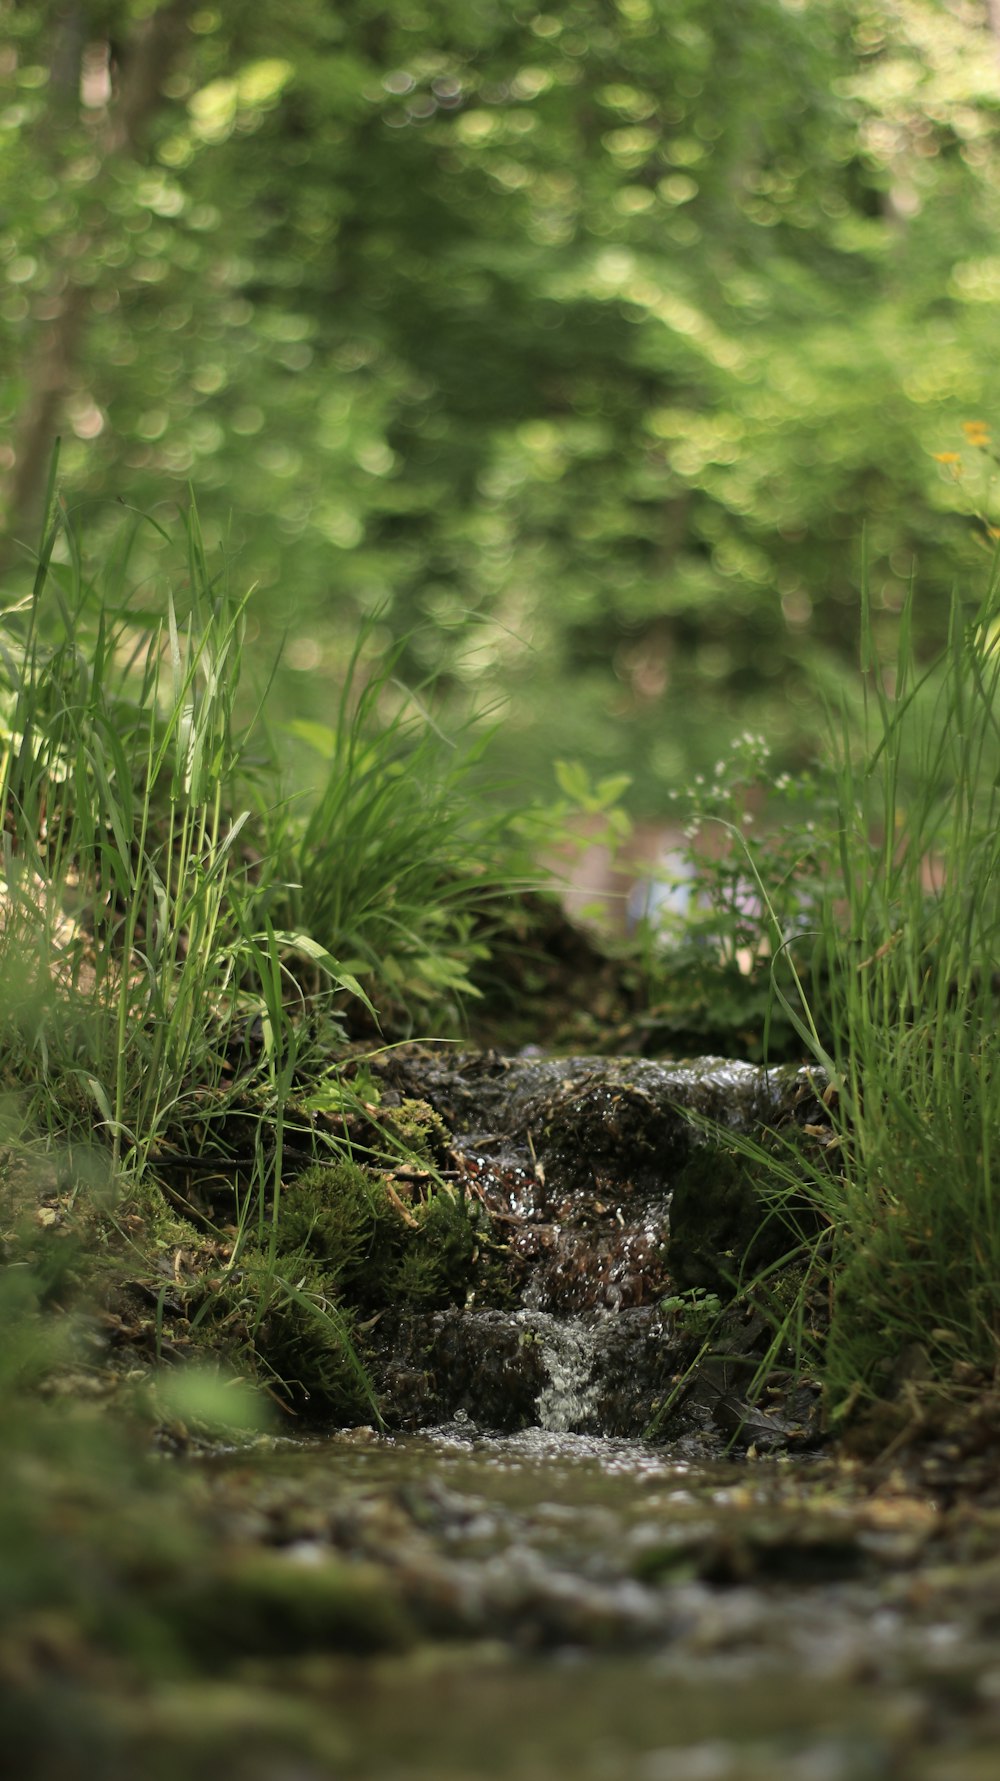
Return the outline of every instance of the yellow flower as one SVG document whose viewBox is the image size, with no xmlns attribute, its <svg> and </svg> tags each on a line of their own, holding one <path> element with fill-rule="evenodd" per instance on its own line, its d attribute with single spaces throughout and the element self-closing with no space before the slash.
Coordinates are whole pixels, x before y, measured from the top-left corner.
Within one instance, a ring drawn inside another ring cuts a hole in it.
<svg viewBox="0 0 1000 1781">
<path fill-rule="evenodd" d="M 943 452 L 933 454 L 935 461 L 946 465 L 960 462 L 960 454 L 953 452 Z"/>
</svg>

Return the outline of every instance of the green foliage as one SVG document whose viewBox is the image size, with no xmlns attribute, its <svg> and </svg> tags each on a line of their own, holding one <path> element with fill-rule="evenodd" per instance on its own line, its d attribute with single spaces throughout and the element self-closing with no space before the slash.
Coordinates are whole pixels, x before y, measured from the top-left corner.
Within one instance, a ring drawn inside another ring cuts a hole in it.
<svg viewBox="0 0 1000 1781">
<path fill-rule="evenodd" d="M 675 1319 L 678 1327 L 686 1334 L 693 1336 L 708 1335 L 716 1326 L 723 1310 L 723 1301 L 717 1294 L 702 1287 L 692 1287 L 682 1292 L 672 1294 L 660 1300 L 660 1309 Z"/>
<path fill-rule="evenodd" d="M 431 1187 L 424 1197 L 405 1204 L 380 1175 L 346 1161 L 332 1167 L 319 1164 L 294 1180 L 283 1192 L 280 1231 L 283 1248 L 301 1247 L 322 1261 L 327 1280 L 353 1305 L 368 1312 L 391 1306 L 417 1305 L 433 1309 L 463 1300 L 476 1250 L 476 1235 L 468 1208 L 445 1189 Z"/>
<path fill-rule="evenodd" d="M 302 1174 L 286 1187 L 282 1196 L 280 1228 L 281 1247 L 294 1250 L 300 1246 L 322 1261 L 328 1281 L 369 1310 L 389 1302 L 389 1287 L 405 1237 L 405 1226 L 400 1212 L 388 1196 L 384 1182 L 372 1172 L 345 1161 L 334 1166 L 318 1165 Z"/>
<path fill-rule="evenodd" d="M 773 1063 L 798 1061 L 802 1054 L 802 1041 L 790 1018 L 775 1004 L 768 961 L 761 962 L 747 975 L 735 961 L 722 960 L 705 945 L 686 936 L 676 947 L 643 946 L 640 973 L 643 1006 L 627 1025 L 629 1040 L 646 1054 L 673 1057 L 714 1056 Z"/>
<path fill-rule="evenodd" d="M 952 603 L 949 646 L 942 660 L 921 675 L 914 666 L 909 606 L 904 612 L 896 660 L 888 668 L 876 658 L 865 611 L 866 732 L 864 753 L 855 754 L 845 732 L 838 758 L 840 895 L 847 907 L 838 924 L 832 896 L 825 910 L 824 932 L 831 982 L 832 1077 L 840 1097 L 844 1165 L 839 1217 L 844 1278 L 835 1306 L 829 1365 L 835 1395 L 844 1403 L 855 1389 L 879 1389 L 898 1376 L 903 1349 L 918 1347 L 929 1375 L 950 1376 L 956 1365 L 993 1367 L 998 1333 L 993 1285 L 999 1276 L 996 1157 L 1000 1131 L 1000 1073 L 997 1068 L 997 995 L 1000 982 L 1000 925 L 994 889 L 1000 864 L 1000 658 L 996 648 L 1000 606 L 995 578 L 978 612 Z"/>
<path fill-rule="evenodd" d="M 337 1071 L 347 1005 L 379 1018 L 353 963 L 392 1019 L 409 1000 L 455 1023 L 470 964 L 487 957 L 485 906 L 516 882 L 499 849 L 506 820 L 482 812 L 468 777 L 475 762 L 449 746 L 421 712 L 415 738 L 405 708 L 376 725 L 394 659 L 356 686 L 359 651 L 349 661 L 325 779 L 310 809 L 288 804 L 240 679 L 246 610 L 208 565 L 193 507 L 186 525 L 185 598 L 132 597 L 130 525 L 119 550 L 91 573 L 77 529 L 62 512 L 47 530 L 30 600 L 5 612 L 0 646 L 0 807 L 3 811 L 0 1060 L 13 1129 L 90 1155 L 106 1142 L 104 1173 L 78 1169 L 80 1206 L 104 1207 L 106 1239 L 120 1248 L 131 1217 L 154 1248 L 168 1244 L 166 1208 L 143 1172 L 217 1160 L 232 1188 L 222 1222 L 236 1218 L 236 1258 L 195 1314 L 194 1329 L 212 1330 L 347 1418 L 374 1412 L 374 1398 L 353 1337 L 354 1312 L 398 1301 L 437 1305 L 463 1296 L 475 1242 L 465 1211 L 432 1187 L 443 1130 L 428 1107 L 404 1103 L 381 1130 Z M 410 1215 L 379 1177 L 349 1163 L 348 1116 L 362 1112 L 378 1160 L 414 1159 L 429 1187 Z M 333 1166 L 288 1186 L 287 1131 Z M 158 1345 L 165 1287 L 153 1273 Z M 111 1177 L 125 1193 L 121 1217 L 107 1199 Z M 71 1251 L 48 1245 L 44 1265 Z M 329 946 L 353 949 L 343 964 Z M 198 1236 L 189 1226 L 175 1248 Z"/>
<path fill-rule="evenodd" d="M 685 939 L 712 950 L 724 964 L 739 964 L 744 974 L 753 977 L 790 937 L 808 928 L 825 883 L 827 839 L 838 818 L 835 788 L 822 764 L 795 774 L 775 771 L 772 749 L 762 735 L 744 731 L 716 762 L 711 777 L 697 776 L 687 794 L 673 793 L 671 800 L 684 816 L 690 905 L 683 925 Z"/>
<path fill-rule="evenodd" d="M 553 805 L 551 813 L 552 826 L 558 831 L 572 817 L 598 818 L 603 820 L 604 829 L 597 833 L 610 843 L 623 841 L 627 838 L 631 825 L 622 801 L 631 783 L 628 774 L 607 775 L 593 782 L 584 765 L 578 761 L 557 760 L 554 764 L 555 777 L 564 801 Z"/>
<path fill-rule="evenodd" d="M 429 1195 L 417 1215 L 416 1239 L 406 1246 L 400 1258 L 396 1288 L 400 1302 L 418 1309 L 430 1310 L 464 1302 L 473 1277 L 473 1265 L 479 1256 L 479 1238 L 472 1214 L 472 1203 L 460 1202 L 448 1191 Z"/>
<path fill-rule="evenodd" d="M 827 884 L 829 839 L 838 821 L 835 783 L 823 762 L 794 774 L 776 771 L 771 748 L 762 735 L 743 731 L 720 756 L 709 775 L 696 775 L 687 790 L 670 792 L 666 808 L 675 810 L 675 840 L 631 893 L 629 914 L 641 903 L 636 923 L 620 951 L 641 984 L 643 1006 L 631 1024 L 644 1049 L 676 1056 L 710 1054 L 777 1063 L 801 1058 L 802 989 L 788 978 L 785 1005 L 776 1002 L 772 982 L 772 961 L 794 937 L 799 967 L 817 999 L 821 993 L 822 959 L 810 953 L 809 940 Z"/>
<path fill-rule="evenodd" d="M 427 1101 L 404 1097 L 397 1106 L 380 1106 L 378 1110 L 378 1129 L 380 1138 L 387 1141 L 387 1146 L 398 1146 L 397 1153 L 424 1165 L 438 1166 L 451 1143 L 451 1135 L 443 1119 Z"/>
<path fill-rule="evenodd" d="M 368 1332 L 386 1312 L 437 1309 L 464 1302 L 479 1253 L 480 1233 L 471 1209 L 422 1171 L 421 1193 L 404 1199 L 391 1178 L 346 1158 L 315 1165 L 282 1184 L 271 1224 L 259 1237 L 248 1221 L 229 1265 L 209 1287 L 195 1283 L 190 1300 L 202 1300 L 190 1323 L 197 1339 L 216 1349 L 221 1343 L 285 1397 L 344 1422 L 383 1420 L 364 1360 Z"/>
<path fill-rule="evenodd" d="M 519 854 L 512 814 L 491 805 L 484 787 L 470 792 L 488 738 L 473 735 L 460 744 L 442 734 L 420 697 L 400 685 L 395 673 L 403 647 L 397 646 L 374 670 L 364 657 L 371 626 L 362 628 L 344 670 L 334 725 L 292 723 L 289 730 L 321 756 L 324 776 L 306 818 L 289 831 L 285 849 L 293 921 L 367 980 L 404 1025 L 434 1007 L 436 1025 L 455 1024 L 462 1002 L 479 995 L 471 975 L 489 954 L 483 938 L 483 917 L 516 887 L 519 872 L 538 875 Z"/>
<path fill-rule="evenodd" d="M 209 1301 L 205 1329 L 216 1345 L 220 1335 L 227 1346 L 272 1378 L 279 1392 L 296 1402 L 308 1404 L 343 1422 L 381 1420 L 371 1383 L 357 1349 L 354 1314 L 341 1304 L 325 1270 L 304 1252 L 282 1247 L 277 1257 L 249 1248 Z"/>
<path fill-rule="evenodd" d="M 380 610 L 414 684 L 439 669 L 457 699 L 506 700 L 502 749 L 521 768 L 578 755 L 594 776 L 630 771 L 641 807 L 660 815 L 666 789 L 712 767 L 721 739 L 750 721 L 793 766 L 818 728 L 810 673 L 835 687 L 846 663 L 859 527 L 868 521 L 875 627 L 890 629 L 915 559 L 930 594 L 921 627 L 939 638 L 954 568 L 973 563 L 981 541 L 957 516 L 952 467 L 933 463 L 969 417 L 996 412 L 1000 391 L 993 347 L 998 209 L 995 48 L 985 7 L 933 0 L 832 0 L 822 7 L 753 0 L 729 9 L 705 0 L 577 0 L 550 13 L 422 0 L 401 9 L 366 0 L 335 13 L 320 0 L 295 0 L 280 16 L 247 4 L 195 11 L 175 30 L 176 7 L 107 0 L 87 36 L 64 9 L 33 3 L 9 9 L 13 101 L 3 113 L 4 296 L 0 348 L 13 373 L 0 415 L 12 532 L 26 537 L 58 406 L 73 501 L 113 496 L 145 506 L 195 476 L 208 527 L 258 578 L 257 623 L 270 636 L 296 628 L 279 689 L 296 716 L 328 724 L 328 690 L 363 616 Z M 154 571 L 160 545 L 146 533 L 142 569 Z M 160 81 L 142 79 L 150 43 Z"/>
<path fill-rule="evenodd" d="M 2 955 L 6 1063 L 58 1123 L 90 1127 L 96 1113 L 122 1158 L 141 1161 L 165 1128 L 177 1125 L 227 1080 L 229 1035 L 260 1013 L 264 1021 L 263 1078 L 287 1096 L 291 1064 L 307 1039 L 288 1023 L 307 994 L 313 1020 L 331 996 L 376 1011 L 354 971 L 363 971 L 373 994 L 397 1010 L 451 1002 L 453 1021 L 462 997 L 475 994 L 468 971 L 485 957 L 483 911 L 514 887 L 521 861 L 501 857 L 510 821 L 481 808 L 466 786 L 481 751 L 461 753 L 407 704 L 376 725 L 395 657 L 357 686 L 359 651 L 350 657 L 336 726 L 324 734 L 331 759 L 310 810 L 285 804 L 268 754 L 258 746 L 256 714 L 237 716 L 247 601 L 232 599 L 207 563 L 193 510 L 187 525 L 187 590 L 183 614 L 172 595 L 139 603 L 130 597 L 128 574 L 135 527 L 93 580 L 77 529 L 61 513 L 48 531 L 30 601 L 6 612 L 0 675 L 0 800 L 6 813 Z"/>
<path fill-rule="evenodd" d="M 252 907 L 255 895 L 238 840 L 252 813 L 237 803 L 246 786 L 247 732 L 238 735 L 234 709 L 244 606 L 227 598 L 209 576 L 193 512 L 188 529 L 188 610 L 182 618 L 169 595 L 162 613 L 130 604 L 124 587 L 129 538 L 98 591 L 84 568 L 78 534 L 59 516 L 47 532 L 28 608 L 6 613 L 0 687 L 3 708 L 0 801 L 5 814 L 4 924 L 0 960 L 5 986 L 2 1044 L 8 1078 L 26 1083 L 29 1121 L 78 1133 L 99 1120 L 119 1157 L 140 1162 L 192 1093 L 195 1067 L 200 1090 L 219 1081 L 221 1061 L 211 1048 L 208 1029 L 235 1016 L 242 958 L 230 911 L 234 892 Z"/>
<path fill-rule="evenodd" d="M 1000 1140 L 1000 1072 L 997 1067 L 997 999 L 1000 982 L 1000 927 L 995 896 L 1000 828 L 1000 605 L 995 581 L 978 611 L 952 603 L 949 648 L 928 670 L 915 667 L 911 605 L 902 614 L 895 658 L 888 664 L 877 657 L 870 606 L 864 609 L 865 736 L 857 747 L 846 715 L 834 739 L 837 823 L 816 838 L 826 866 L 813 912 L 825 988 L 822 1008 L 803 993 L 792 939 L 774 959 L 775 997 L 824 1074 L 829 1123 L 778 1133 L 768 1145 L 716 1132 L 716 1139 L 749 1160 L 770 1220 L 800 1252 L 803 1273 L 794 1305 L 778 1305 L 765 1273 L 749 1288 L 772 1313 L 779 1333 L 822 1362 L 832 1414 L 839 1418 L 871 1399 L 934 1388 L 958 1391 L 992 1374 L 997 1357 L 996 1281 L 1000 1276 L 996 1162 Z M 809 1304 L 821 1279 L 832 1297 L 831 1327 L 810 1325 Z M 785 986 L 789 976 L 801 999 L 794 1005 Z"/>
</svg>

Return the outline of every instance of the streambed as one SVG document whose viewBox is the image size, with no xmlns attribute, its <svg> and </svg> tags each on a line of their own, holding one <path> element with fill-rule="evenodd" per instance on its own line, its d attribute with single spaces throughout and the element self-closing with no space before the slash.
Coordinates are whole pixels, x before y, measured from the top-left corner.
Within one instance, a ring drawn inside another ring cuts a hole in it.
<svg viewBox="0 0 1000 1781">
<path fill-rule="evenodd" d="M 1 1654 L 20 1723 L 6 1750 L 33 1752 L 43 1723 L 46 1761 L 14 1767 L 48 1781 L 145 1780 L 236 1781 L 926 1781 L 991 1781 L 1000 1770 L 1000 1427 L 986 1396 L 931 1431 L 921 1405 L 904 1401 L 905 1421 L 872 1431 L 882 1459 L 862 1465 L 831 1451 L 817 1382 L 797 1364 L 760 1366 L 773 1324 L 739 1298 L 698 1320 L 743 1257 L 768 1263 L 756 1184 L 686 1114 L 748 1133 L 775 1122 L 822 1149 L 831 1137 L 826 1092 L 813 1076 L 702 1061 L 695 1066 L 478 1055 L 442 1060 L 425 1049 L 389 1056 L 376 1088 L 383 1111 L 418 1112 L 455 1205 L 473 1207 L 470 1272 L 442 1303 L 363 1306 L 366 1351 L 390 1433 L 363 1426 L 218 1450 L 167 1424 L 161 1464 L 147 1464 L 119 1509 L 113 1472 L 50 1480 L 47 1525 L 59 1531 L 81 1623 L 42 1621 Z M 398 1224 L 417 1241 L 429 1171 L 406 1166 L 390 1177 Z M 318 1222 L 344 1181 L 320 1169 L 306 1223 Z M 86 1496 L 116 1505 L 92 1556 Z M 44 1471 L 24 1478 L 26 1525 L 45 1510 Z M 146 1630 L 121 1651 L 121 1602 L 139 1604 Z M 108 1624 L 114 1660 L 94 1666 L 85 1629 Z M 323 1399 L 301 1372 L 300 1397 L 321 1416 Z"/>
<path fill-rule="evenodd" d="M 486 1219 L 483 1257 L 503 1257 L 501 1291 L 475 1276 L 463 1304 L 375 1319 L 371 1354 L 394 1434 L 360 1428 L 198 1462 L 221 1559 L 194 1604 L 237 1681 L 311 1718 L 318 1755 L 295 1759 L 301 1781 L 711 1781 L 992 1781 L 1000 1765 L 1000 1439 L 987 1421 L 897 1463 L 855 1464 L 827 1451 L 816 1382 L 790 1368 L 761 1394 L 751 1384 L 770 1330 L 765 1319 L 735 1302 L 708 1342 L 669 1310 L 669 1289 L 723 1290 L 735 1256 L 767 1261 L 754 1185 L 690 1127 L 688 1110 L 740 1131 L 785 1121 L 819 1147 L 831 1136 L 823 1085 L 811 1076 L 701 1060 L 698 1066 L 472 1055 L 444 1060 L 420 1048 L 385 1061 L 381 1106 L 430 1107 L 447 1132 L 449 1177 Z M 253 1781 L 293 1773 L 260 1760 Z"/>
<path fill-rule="evenodd" d="M 253 1458 L 214 1459 L 207 1468 L 214 1501 L 241 1542 L 263 1542 L 306 1587 L 345 1561 L 374 1570 L 406 1625 L 398 1649 L 360 1657 L 314 1645 L 258 1670 L 267 1687 L 279 1686 L 320 1712 L 337 1747 L 336 1767 L 296 1768 L 299 1781 L 332 1774 L 369 1781 L 741 1781 L 986 1781 L 1000 1771 L 1000 1519 L 995 1508 L 943 1507 L 890 1472 L 878 1479 L 834 1459 L 747 1460 L 539 1428 L 488 1437 L 462 1421 L 447 1428 L 389 1439 L 361 1430 Z"/>
</svg>

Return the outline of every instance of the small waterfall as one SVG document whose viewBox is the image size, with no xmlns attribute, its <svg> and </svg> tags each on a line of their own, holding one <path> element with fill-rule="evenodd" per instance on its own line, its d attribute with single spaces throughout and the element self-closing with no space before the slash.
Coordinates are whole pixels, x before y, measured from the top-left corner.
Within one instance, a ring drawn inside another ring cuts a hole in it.
<svg viewBox="0 0 1000 1781">
<path fill-rule="evenodd" d="M 547 1378 L 537 1398 L 538 1426 L 547 1432 L 566 1433 L 578 1430 L 597 1409 L 598 1384 L 593 1375 L 598 1346 L 598 1323 L 577 1318 L 558 1318 L 546 1312 L 527 1310 L 518 1314 L 539 1346 Z"/>
</svg>

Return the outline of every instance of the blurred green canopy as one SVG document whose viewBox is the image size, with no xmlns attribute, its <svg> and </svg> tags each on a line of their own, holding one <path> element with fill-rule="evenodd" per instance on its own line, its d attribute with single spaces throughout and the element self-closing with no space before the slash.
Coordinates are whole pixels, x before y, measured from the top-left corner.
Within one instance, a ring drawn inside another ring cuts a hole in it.
<svg viewBox="0 0 1000 1781">
<path fill-rule="evenodd" d="M 289 631 L 280 695 L 320 718 L 359 616 L 382 613 L 376 636 L 410 634 L 409 672 L 438 675 L 442 695 L 502 712 L 501 758 L 536 775 L 557 754 L 634 775 L 639 807 L 656 811 L 668 786 L 713 762 L 726 737 L 751 719 L 792 765 L 817 731 L 816 683 L 833 687 L 853 659 L 862 547 L 886 638 L 914 573 L 927 640 L 940 629 L 955 582 L 981 587 L 994 514 L 990 422 L 1000 407 L 1000 146 L 1000 7 L 988 0 L 570 0 L 550 13 L 506 0 L 291 0 L 206 6 L 175 0 L 8 0 L 0 6 L 2 268 L 0 442 L 10 578 L 33 540 L 52 440 L 62 433 L 65 495 L 99 541 L 125 505 L 167 516 L 189 482 L 239 585 L 258 584 L 251 609 L 263 644 Z M 162 544 L 151 529 L 137 538 L 136 585 L 155 590 Z"/>
</svg>

